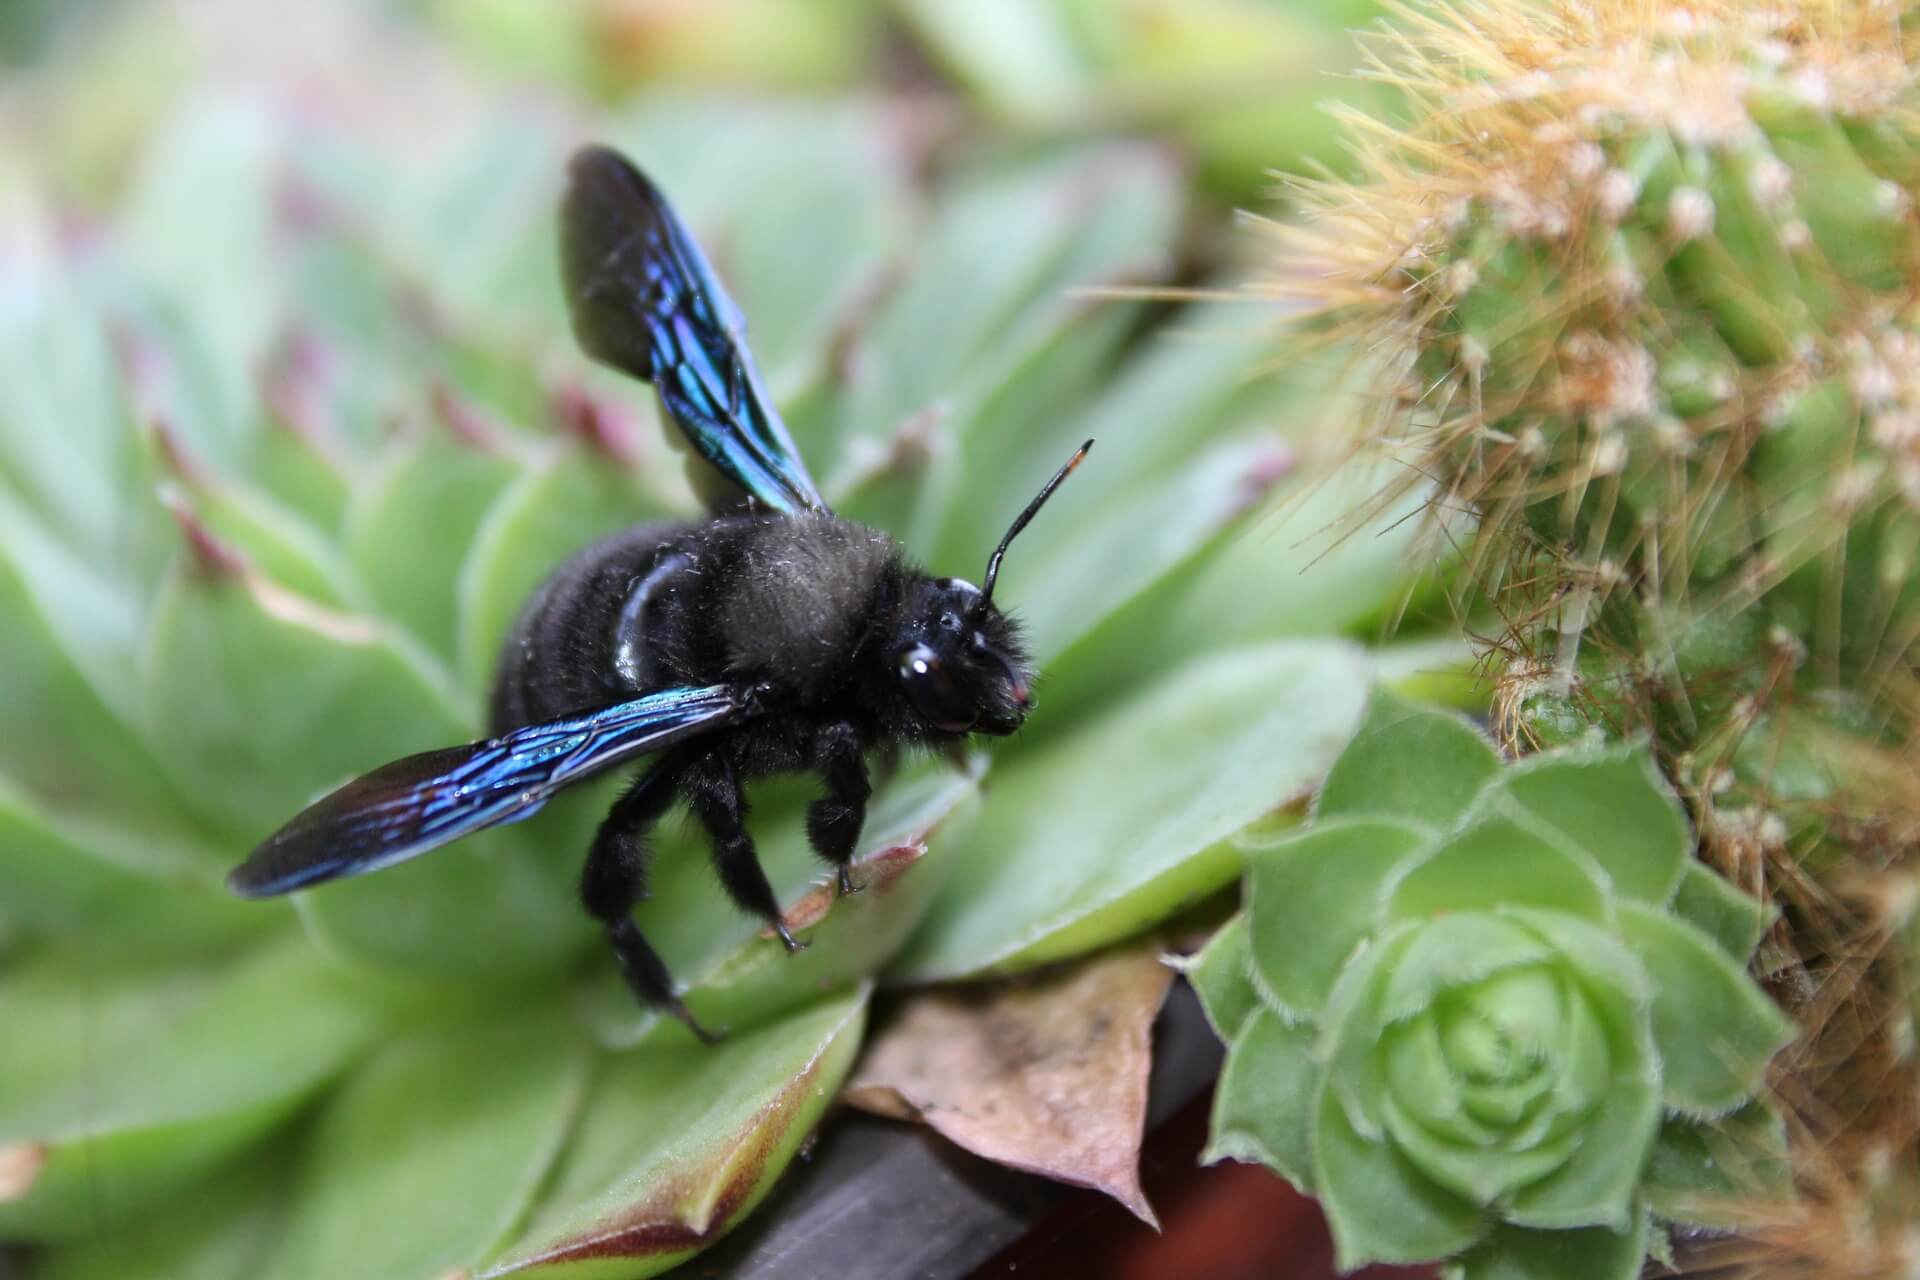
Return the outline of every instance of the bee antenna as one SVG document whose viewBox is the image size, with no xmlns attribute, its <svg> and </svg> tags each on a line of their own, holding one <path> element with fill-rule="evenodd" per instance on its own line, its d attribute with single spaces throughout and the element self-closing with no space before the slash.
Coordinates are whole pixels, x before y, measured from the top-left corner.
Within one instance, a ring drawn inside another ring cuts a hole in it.
<svg viewBox="0 0 1920 1280">
<path fill-rule="evenodd" d="M 1011 542 L 1028 524 L 1042 506 L 1062 483 L 1078 466 L 1093 446 L 1094 440 L 1088 439 L 1051 478 L 1013 522 L 993 553 L 989 561 L 982 590 L 981 608 L 990 603 L 1002 560 Z"/>
</svg>

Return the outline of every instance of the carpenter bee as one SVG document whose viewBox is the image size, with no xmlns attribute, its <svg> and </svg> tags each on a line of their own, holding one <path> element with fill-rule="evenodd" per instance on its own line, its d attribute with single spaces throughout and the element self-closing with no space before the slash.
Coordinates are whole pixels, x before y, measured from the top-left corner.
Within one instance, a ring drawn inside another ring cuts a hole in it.
<svg viewBox="0 0 1920 1280">
<path fill-rule="evenodd" d="M 763 775 L 814 770 L 823 784 L 805 823 L 811 847 L 836 873 L 839 894 L 857 891 L 849 871 L 870 794 L 866 755 L 910 745 L 953 746 L 973 734 L 1012 734 L 1032 708 L 1033 669 L 1014 622 L 992 602 L 1004 552 L 1093 444 L 1083 445 L 1015 519 L 988 561 L 982 585 L 923 573 L 886 534 L 829 512 L 770 401 L 744 340 L 744 321 L 690 234 L 654 184 L 616 151 L 590 146 L 574 155 L 562 211 L 561 266 L 576 337 L 588 355 L 653 385 L 662 408 L 700 456 L 745 495 L 701 523 L 643 523 L 584 549 L 556 569 L 525 605 L 503 646 L 490 698 L 491 738 L 390 762 L 320 799 L 258 845 L 227 881 L 236 894 L 264 898 L 387 866 L 482 829 L 528 818 L 560 789 L 648 754 L 657 757 L 610 809 L 590 845 L 579 887 L 584 909 L 602 924 L 625 980 L 639 1000 L 677 1016 L 705 1040 L 668 971 L 630 916 L 645 891 L 648 832 L 678 797 L 711 835 L 713 859 L 727 893 L 797 950 L 744 823 L 743 782 Z"/>
</svg>

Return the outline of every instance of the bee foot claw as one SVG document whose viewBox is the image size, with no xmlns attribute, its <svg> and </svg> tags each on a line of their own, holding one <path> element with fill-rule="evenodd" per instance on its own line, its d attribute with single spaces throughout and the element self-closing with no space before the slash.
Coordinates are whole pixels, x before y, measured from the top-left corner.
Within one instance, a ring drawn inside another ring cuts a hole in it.
<svg viewBox="0 0 1920 1280">
<path fill-rule="evenodd" d="M 689 1029 L 692 1034 L 702 1043 L 709 1046 L 717 1045 L 725 1039 L 728 1033 L 726 1028 L 709 1029 L 697 1021 L 682 1000 L 676 999 L 667 1006 L 667 1011 Z"/>
</svg>

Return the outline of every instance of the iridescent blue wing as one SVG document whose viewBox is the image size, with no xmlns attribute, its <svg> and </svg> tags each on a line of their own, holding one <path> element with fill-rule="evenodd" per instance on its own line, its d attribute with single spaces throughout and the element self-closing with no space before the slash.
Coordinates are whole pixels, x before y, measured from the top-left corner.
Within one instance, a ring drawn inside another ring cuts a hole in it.
<svg viewBox="0 0 1920 1280">
<path fill-rule="evenodd" d="M 430 850 L 473 832 L 528 818 L 560 789 L 618 764 L 752 715 L 747 692 L 731 685 L 673 689 L 563 720 L 521 728 L 485 741 L 422 753 L 390 763 L 349 783 L 308 807 L 257 847 L 227 878 L 231 891 L 250 898 L 278 895 L 341 876 L 374 870 Z"/>
<path fill-rule="evenodd" d="M 592 145 L 574 154 L 562 215 L 561 248 L 563 278 L 577 340 L 589 355 L 655 385 L 661 404 L 699 454 L 763 505 L 788 514 L 826 507 L 763 386 L 746 345 L 744 318 L 725 292 L 695 241 L 658 189 L 637 168 L 614 150 Z"/>
</svg>

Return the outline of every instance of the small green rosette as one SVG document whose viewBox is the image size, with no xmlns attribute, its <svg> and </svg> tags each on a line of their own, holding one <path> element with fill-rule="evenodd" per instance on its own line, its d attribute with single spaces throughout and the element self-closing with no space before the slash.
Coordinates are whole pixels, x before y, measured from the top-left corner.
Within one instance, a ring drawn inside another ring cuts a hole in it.
<svg viewBox="0 0 1920 1280">
<path fill-rule="evenodd" d="M 1783 1128 L 1757 1097 L 1768 1061 L 1794 1030 L 1744 968 L 1765 922 L 1764 909 L 1694 860 L 1687 817 L 1642 747 L 1546 754 L 1506 767 L 1471 723 L 1382 694 L 1326 781 L 1312 824 L 1251 852 L 1245 910 L 1188 965 L 1191 977 L 1230 1052 L 1216 1099 L 1210 1157 L 1264 1162 L 1323 1203 L 1343 1267 L 1446 1260 L 1460 1276 L 1630 1280 L 1671 1222 L 1717 1225 L 1734 1202 L 1788 1193 Z"/>
</svg>

